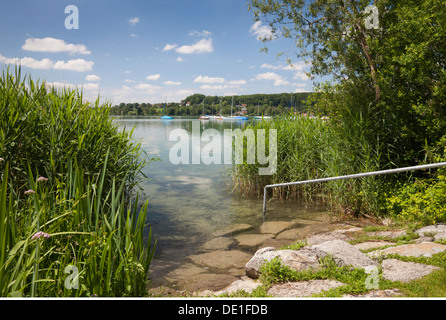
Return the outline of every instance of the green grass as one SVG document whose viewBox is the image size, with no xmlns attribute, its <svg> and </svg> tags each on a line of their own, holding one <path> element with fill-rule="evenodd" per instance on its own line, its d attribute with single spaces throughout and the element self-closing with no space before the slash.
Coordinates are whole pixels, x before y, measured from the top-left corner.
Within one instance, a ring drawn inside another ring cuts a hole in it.
<svg viewBox="0 0 446 320">
<path fill-rule="evenodd" d="M 82 91 L 48 89 L 44 83 L 38 84 L 30 78 L 22 78 L 19 68 L 12 75 L 8 68 L 0 78 L 0 190 L 0 297 L 81 297 L 102 296 L 106 297 L 145 296 L 150 282 L 149 270 L 156 243 L 152 242 L 151 230 L 147 228 L 147 201 L 142 206 L 133 191 L 142 177 L 140 170 L 146 162 L 142 156 L 139 145 L 132 141 L 132 132 L 119 129 L 108 116 L 109 105 L 99 105 L 99 99 L 93 105 L 83 102 Z"/>
</svg>

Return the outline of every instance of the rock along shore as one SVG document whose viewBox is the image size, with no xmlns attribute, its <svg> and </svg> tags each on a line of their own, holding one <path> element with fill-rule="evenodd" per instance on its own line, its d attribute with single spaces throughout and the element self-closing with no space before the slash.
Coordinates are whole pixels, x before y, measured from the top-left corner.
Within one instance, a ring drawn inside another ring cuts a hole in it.
<svg viewBox="0 0 446 320">
<path fill-rule="evenodd" d="M 381 267 L 383 278 L 393 281 L 407 282 L 424 276 L 439 268 L 434 266 L 400 260 L 386 257 L 393 254 L 412 257 L 428 257 L 446 250 L 446 245 L 434 242 L 446 239 L 446 225 L 442 224 L 425 227 L 415 231 L 418 237 L 408 244 L 398 245 L 391 239 L 401 238 L 407 235 L 405 230 L 388 228 L 384 231 L 366 232 L 363 227 L 369 223 L 362 221 L 334 223 L 321 223 L 319 228 L 313 225 L 307 229 L 300 221 L 285 222 L 281 221 L 270 221 L 261 225 L 259 233 L 253 233 L 249 225 L 233 225 L 224 230 L 217 230 L 213 239 L 203 245 L 203 252 L 189 257 L 188 262 L 181 267 L 171 272 L 169 276 L 173 283 L 184 282 L 186 289 L 173 295 L 181 295 L 207 297 L 233 293 L 240 290 L 250 293 L 261 284 L 259 278 L 260 266 L 265 262 L 278 257 L 282 263 L 297 271 L 320 268 L 319 259 L 329 255 L 338 266 L 351 266 L 365 269 L 368 274 Z M 273 285 L 267 293 L 273 297 L 307 297 L 345 284 L 338 281 L 327 279 L 321 280 L 290 282 Z M 360 297 L 391 297 L 403 295 L 396 289 L 389 290 L 372 290 Z M 306 245 L 296 250 L 280 249 L 283 244 L 295 243 L 297 241 L 305 241 Z M 367 239 L 362 242 L 358 239 Z"/>
<path fill-rule="evenodd" d="M 245 276 L 223 289 L 215 292 L 201 292 L 206 294 L 219 295 L 226 293 L 230 293 L 240 290 L 251 292 L 261 284 L 258 280 L 260 267 L 265 261 L 269 261 L 277 257 L 281 260 L 282 265 L 286 265 L 292 269 L 299 271 L 310 269 L 316 270 L 320 267 L 318 260 L 330 254 L 338 266 L 351 266 L 365 269 L 367 273 L 382 267 L 382 277 L 387 280 L 406 282 L 421 278 L 440 268 L 429 265 L 411 262 L 406 262 L 393 258 L 386 259 L 387 255 L 396 254 L 401 256 L 416 257 L 430 257 L 434 254 L 446 251 L 446 246 L 432 241 L 446 239 L 446 225 L 440 224 L 422 228 L 416 231 L 419 237 L 412 244 L 398 245 L 390 241 L 374 240 L 379 238 L 389 239 L 401 237 L 406 235 L 406 231 L 398 230 L 375 232 L 368 232 L 366 236 L 376 238 L 352 245 L 347 242 L 364 233 L 363 227 L 347 227 L 329 232 L 325 232 L 311 236 L 306 239 L 307 245 L 297 250 L 283 250 L 272 247 L 265 247 L 258 250 L 245 266 Z M 268 291 L 268 295 L 275 297 L 307 297 L 345 284 L 338 281 L 326 279 L 309 281 L 289 282 L 273 285 Z M 389 290 L 372 290 L 361 297 L 394 297 L 403 295 L 396 289 Z M 378 263 L 378 258 L 382 258 L 382 262 Z M 352 294 L 344 297 L 354 297 Z M 363 254 L 363 250 L 368 252 Z"/>
</svg>

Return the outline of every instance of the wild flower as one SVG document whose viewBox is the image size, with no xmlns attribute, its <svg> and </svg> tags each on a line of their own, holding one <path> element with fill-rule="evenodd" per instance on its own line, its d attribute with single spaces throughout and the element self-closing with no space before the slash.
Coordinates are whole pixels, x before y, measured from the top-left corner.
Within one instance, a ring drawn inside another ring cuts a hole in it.
<svg viewBox="0 0 446 320">
<path fill-rule="evenodd" d="M 24 194 L 35 194 L 35 191 L 31 189 L 26 191 L 25 190 Z"/>
<path fill-rule="evenodd" d="M 39 177 L 37 180 L 37 182 L 46 181 L 48 181 L 48 178 L 43 177 Z"/>
<path fill-rule="evenodd" d="M 3 160 L 5 159 L 0 157 L 0 162 L 5 161 Z"/>
<path fill-rule="evenodd" d="M 50 234 L 42 232 L 43 231 L 38 231 L 40 232 L 37 232 L 33 235 L 31 239 L 38 239 L 42 237 L 47 238 L 51 237 L 50 236 Z"/>
</svg>

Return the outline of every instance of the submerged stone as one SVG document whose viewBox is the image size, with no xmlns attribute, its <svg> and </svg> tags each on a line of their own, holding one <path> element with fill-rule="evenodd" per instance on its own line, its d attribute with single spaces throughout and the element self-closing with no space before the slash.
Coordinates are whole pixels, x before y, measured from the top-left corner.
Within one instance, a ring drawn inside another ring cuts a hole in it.
<svg viewBox="0 0 446 320">
<path fill-rule="evenodd" d="M 277 234 L 291 227 L 296 224 L 294 222 L 280 221 L 268 221 L 263 223 L 260 227 L 260 229 L 261 233 L 272 234 Z"/>
<path fill-rule="evenodd" d="M 214 237 L 220 237 L 249 230 L 253 228 L 253 226 L 249 224 L 235 224 L 228 226 L 217 229 L 213 234 Z"/>
</svg>

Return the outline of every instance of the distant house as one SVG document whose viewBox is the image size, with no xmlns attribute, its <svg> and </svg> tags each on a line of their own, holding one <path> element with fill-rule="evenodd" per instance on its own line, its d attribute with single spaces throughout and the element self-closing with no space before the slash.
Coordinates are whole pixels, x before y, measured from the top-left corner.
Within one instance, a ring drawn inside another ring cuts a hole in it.
<svg viewBox="0 0 446 320">
<path fill-rule="evenodd" d="M 186 106 L 187 107 L 191 105 L 191 102 L 189 101 L 187 101 Z"/>
</svg>

